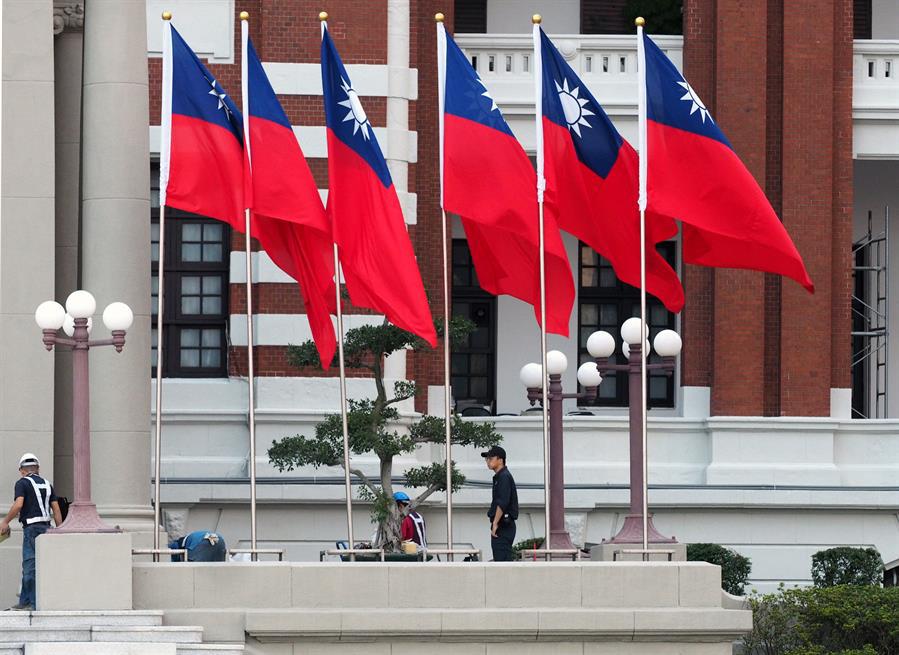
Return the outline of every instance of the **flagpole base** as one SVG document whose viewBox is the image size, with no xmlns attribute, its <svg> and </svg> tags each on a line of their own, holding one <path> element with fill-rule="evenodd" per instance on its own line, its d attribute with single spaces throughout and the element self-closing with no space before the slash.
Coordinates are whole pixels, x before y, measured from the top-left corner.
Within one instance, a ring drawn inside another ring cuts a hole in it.
<svg viewBox="0 0 899 655">
<path fill-rule="evenodd" d="M 630 514 L 626 516 L 623 526 L 620 531 L 610 540 L 603 540 L 602 543 L 623 544 L 643 544 L 643 524 L 642 515 L 638 514 Z M 647 533 L 648 537 L 647 542 L 654 544 L 671 544 L 678 543 L 675 537 L 667 537 L 661 534 L 653 525 L 652 514 L 647 515 Z"/>
<path fill-rule="evenodd" d="M 78 533 L 118 533 L 122 532 L 121 528 L 108 525 L 100 518 L 94 503 L 90 502 L 80 502 L 76 501 L 70 507 L 67 517 L 61 526 L 48 530 L 55 534 Z"/>
</svg>

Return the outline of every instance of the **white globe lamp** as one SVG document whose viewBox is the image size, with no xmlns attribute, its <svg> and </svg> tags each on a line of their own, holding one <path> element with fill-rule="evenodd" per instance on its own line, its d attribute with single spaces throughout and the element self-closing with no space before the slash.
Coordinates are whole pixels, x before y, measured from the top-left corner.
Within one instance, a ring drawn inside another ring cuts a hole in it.
<svg viewBox="0 0 899 655">
<path fill-rule="evenodd" d="M 621 351 L 625 358 L 630 358 L 630 348 L 628 342 L 623 342 L 622 344 Z M 648 339 L 644 341 L 644 349 L 647 357 L 649 357 L 651 351 L 650 344 Z"/>
<path fill-rule="evenodd" d="M 615 352 L 615 344 L 614 339 L 610 333 L 605 331 L 594 331 L 588 338 L 586 346 L 587 350 L 591 357 L 602 359 L 610 357 Z"/>
<path fill-rule="evenodd" d="M 670 329 L 659 332 L 656 336 L 653 343 L 654 349 L 657 354 L 663 357 L 675 357 L 680 354 L 682 347 L 682 339 L 678 333 Z"/>
<path fill-rule="evenodd" d="M 595 362 L 585 362 L 578 368 L 577 375 L 577 379 L 582 386 L 588 388 L 598 387 L 602 381 L 602 377 Z"/>
<path fill-rule="evenodd" d="M 120 302 L 113 302 L 106 307 L 103 313 L 102 318 L 103 322 L 110 331 L 125 331 L 129 329 L 133 322 L 133 312 L 127 304 Z"/>
<path fill-rule="evenodd" d="M 84 290 L 79 290 L 70 294 L 67 299 L 65 305 L 67 313 L 76 319 L 81 318 L 89 318 L 96 312 L 96 301 L 92 294 Z"/>
<path fill-rule="evenodd" d="M 642 325 L 641 319 L 637 317 L 628 318 L 622 325 L 620 331 L 622 339 L 625 343 L 639 343 L 641 339 Z M 646 339 L 648 335 L 644 334 L 643 333 L 642 338 Z"/>
<path fill-rule="evenodd" d="M 43 330 L 56 330 L 60 329 L 65 321 L 66 313 L 65 308 L 60 304 L 54 301 L 45 301 L 38 306 L 35 312 L 35 320 L 38 326 Z"/>
<path fill-rule="evenodd" d="M 520 369 L 520 379 L 522 383 L 526 388 L 531 389 L 542 387 L 543 379 L 542 368 L 539 364 L 533 363 L 528 363 Z"/>
<path fill-rule="evenodd" d="M 557 350 L 553 350 L 546 353 L 546 360 L 547 370 L 550 375 L 561 375 L 567 370 L 568 364 L 568 360 L 564 353 Z"/>
</svg>

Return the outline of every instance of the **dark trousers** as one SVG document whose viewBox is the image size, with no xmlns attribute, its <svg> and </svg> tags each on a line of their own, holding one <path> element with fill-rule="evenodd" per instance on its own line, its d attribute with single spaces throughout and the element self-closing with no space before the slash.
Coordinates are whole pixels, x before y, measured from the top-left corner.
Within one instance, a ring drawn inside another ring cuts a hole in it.
<svg viewBox="0 0 899 655">
<path fill-rule="evenodd" d="M 38 536 L 45 533 L 49 527 L 49 523 L 37 523 L 24 526 L 23 535 L 23 548 L 22 553 L 23 557 L 22 570 L 22 585 L 19 602 L 22 605 L 28 605 L 35 606 L 35 541 Z"/>
<path fill-rule="evenodd" d="M 491 535 L 491 545 L 493 556 L 493 561 L 513 561 L 513 551 L 512 547 L 516 533 L 516 525 L 514 521 L 510 520 L 501 520 L 497 529 L 497 534 L 495 537 Z"/>
</svg>

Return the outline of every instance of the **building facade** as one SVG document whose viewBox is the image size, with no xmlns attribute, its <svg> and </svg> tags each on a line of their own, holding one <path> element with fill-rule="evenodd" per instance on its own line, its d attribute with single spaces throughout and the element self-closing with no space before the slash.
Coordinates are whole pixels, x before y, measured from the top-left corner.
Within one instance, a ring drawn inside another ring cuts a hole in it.
<svg viewBox="0 0 899 655">
<path fill-rule="evenodd" d="M 899 213 L 899 10 L 889 0 L 818 0 L 802 3 L 684 0 L 682 15 L 648 30 L 690 81 L 782 217 L 816 284 L 815 296 L 771 274 L 684 266 L 677 238 L 662 247 L 680 274 L 688 302 L 679 316 L 651 304 L 651 329 L 676 328 L 685 340 L 676 375 L 650 380 L 650 500 L 658 529 L 685 542 L 718 541 L 752 557 L 756 587 L 809 580 L 810 553 L 835 544 L 876 545 L 887 561 L 899 552 L 898 423 L 890 419 L 899 407 L 899 342 L 888 337 L 897 280 L 886 212 Z M 123 358 L 97 354 L 93 381 L 95 465 L 112 473 L 94 476 L 100 510 L 147 535 L 152 407 L 158 255 L 158 176 L 162 10 L 173 11 L 173 23 L 239 105 L 240 83 L 239 11 L 250 12 L 250 35 L 326 198 L 326 144 L 319 69 L 319 10 L 330 12 L 329 27 L 388 161 L 436 318 L 443 305 L 439 201 L 435 13 L 441 10 L 528 154 L 535 151 L 530 15 L 542 12 L 545 29 L 627 139 L 636 143 L 636 42 L 626 0 L 427 0 L 333 1 L 321 6 L 284 0 L 149 0 L 130 3 L 12 1 L 4 4 L 0 321 L 5 335 L 2 430 L 10 451 L 33 449 L 52 455 L 56 485 L 71 488 L 70 387 L 66 354 L 44 354 L 30 316 L 38 302 L 84 286 L 103 303 L 126 298 L 139 316 Z M 247 346 L 244 237 L 219 222 L 167 211 L 162 494 L 165 512 L 193 529 L 219 528 L 234 547 L 248 542 Z M 297 285 L 254 245 L 253 261 L 260 545 L 284 548 L 291 559 L 311 559 L 343 535 L 343 489 L 340 469 L 276 471 L 264 454 L 274 438 L 311 433 L 316 422 L 339 407 L 334 374 L 289 366 L 286 348 L 310 338 Z M 519 538 L 542 534 L 542 434 L 517 377 L 520 366 L 539 357 L 539 333 L 530 307 L 511 298 L 488 296 L 477 284 L 461 225 L 455 223 L 452 248 L 452 312 L 470 317 L 478 328 L 453 357 L 453 399 L 458 410 L 474 407 L 500 429 L 523 494 Z M 575 543 L 596 543 L 614 534 L 627 505 L 627 398 L 625 381 L 608 377 L 596 405 L 565 407 L 582 415 L 566 417 L 566 506 Z M 638 292 L 617 280 L 607 261 L 569 235 L 564 235 L 578 294 L 567 338 L 549 338 L 572 362 L 563 380 L 572 389 L 586 338 L 595 329 L 617 330 L 638 308 Z M 454 497 L 456 541 L 485 548 L 489 476 L 476 452 L 453 453 L 470 482 Z M 442 357 L 440 352 L 406 351 L 387 359 L 387 378 L 415 380 L 421 392 L 401 410 L 442 414 Z M 116 70 L 92 69 L 90 52 L 137 52 L 142 56 Z M 440 495 L 425 510 L 433 543 L 446 539 Z M 361 371 L 350 371 L 350 396 L 372 395 L 375 386 Z M 443 460 L 442 448 L 424 448 L 396 467 Z M 347 327 L 381 322 L 372 312 L 350 309 Z M 358 502 L 356 535 L 371 532 L 365 503 Z M 121 82 L 123 97 L 91 96 Z M 97 114 L 101 99 L 129 109 Z M 117 205 L 99 208 L 116 184 Z M 376 458 L 361 457 L 358 466 L 374 470 Z"/>
</svg>

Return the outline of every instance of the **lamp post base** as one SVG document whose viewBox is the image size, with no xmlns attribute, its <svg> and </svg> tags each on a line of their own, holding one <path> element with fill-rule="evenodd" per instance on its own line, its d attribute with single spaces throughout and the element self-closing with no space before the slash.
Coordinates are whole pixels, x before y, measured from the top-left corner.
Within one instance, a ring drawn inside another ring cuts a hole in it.
<svg viewBox="0 0 899 655">
<path fill-rule="evenodd" d="M 626 544 L 642 544 L 643 540 L 643 524 L 642 515 L 638 514 L 630 514 L 625 517 L 624 524 L 619 532 L 609 541 L 603 540 L 603 543 Z M 662 543 L 672 544 L 677 542 L 676 538 L 672 537 L 667 537 L 658 532 L 653 524 L 652 518 L 652 514 L 647 515 L 647 529 L 648 537 L 647 542 L 655 544 Z"/>
<path fill-rule="evenodd" d="M 567 530 L 552 530 L 550 534 L 549 547 L 550 549 L 559 550 L 569 550 L 578 548 L 573 543 Z"/>
<path fill-rule="evenodd" d="M 76 502 L 71 504 L 68 514 L 61 526 L 51 529 L 50 532 L 57 533 L 118 533 L 123 531 L 118 527 L 109 526 L 100 518 L 94 503 L 90 502 Z"/>
</svg>

